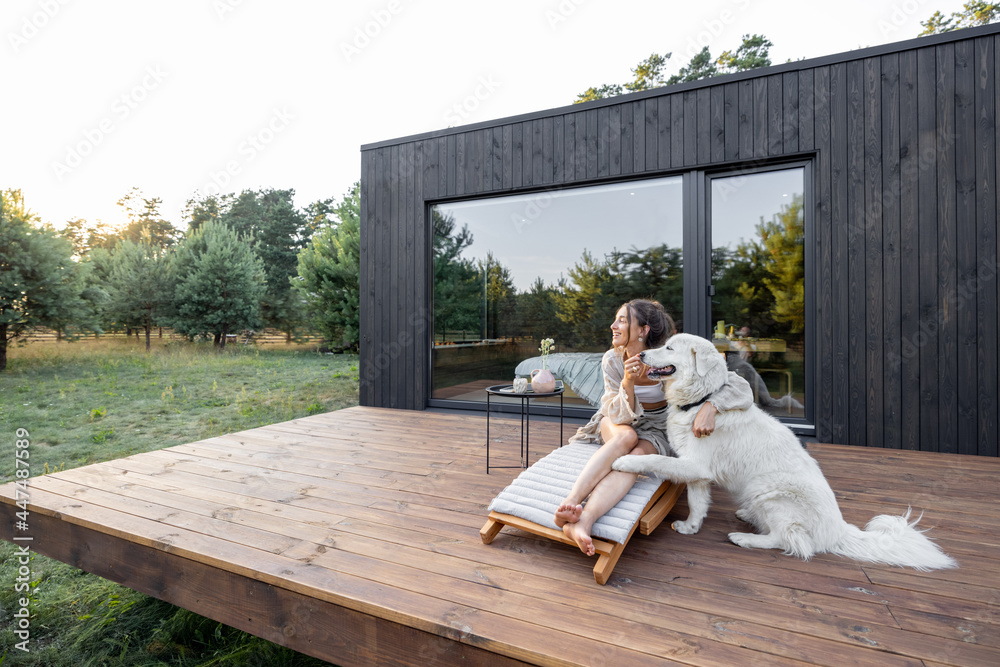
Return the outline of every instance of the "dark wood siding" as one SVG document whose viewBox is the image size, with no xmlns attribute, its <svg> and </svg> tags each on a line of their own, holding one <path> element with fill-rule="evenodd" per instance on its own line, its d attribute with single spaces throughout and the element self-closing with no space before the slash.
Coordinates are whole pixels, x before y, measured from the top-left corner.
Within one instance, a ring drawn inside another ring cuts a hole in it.
<svg viewBox="0 0 1000 667">
<path fill-rule="evenodd" d="M 1000 156 L 996 114 L 1000 99 L 995 73 L 1000 65 L 1000 27 L 990 26 L 595 102 L 362 147 L 361 404 L 423 410 L 429 398 L 432 255 L 427 203 L 450 198 L 507 194 L 649 176 L 804 159 L 812 161 L 811 238 L 814 328 L 810 333 L 816 438 L 828 442 L 997 456 L 998 452 L 1000 372 L 997 211 Z"/>
<path fill-rule="evenodd" d="M 977 305 L 976 340 L 983 341 L 997 337 L 998 305 L 997 275 L 998 271 L 997 194 L 1000 184 L 997 180 L 997 96 L 1000 92 L 994 76 L 1000 51 L 997 47 L 998 39 L 987 37 L 976 40 L 975 66 L 976 180 L 977 252 L 976 277 L 979 299 Z M 979 375 L 977 383 L 978 395 L 977 453 L 996 456 L 998 452 L 998 379 L 1000 358 L 981 344 L 977 350 Z"/>
<path fill-rule="evenodd" d="M 848 353 L 850 349 L 848 342 L 848 243 L 847 204 L 848 200 L 847 139 L 847 105 L 846 64 L 838 63 L 830 67 L 830 91 L 831 129 L 829 150 L 832 162 L 831 173 L 831 215 L 832 279 L 828 286 L 820 286 L 820 291 L 831 289 L 832 304 L 829 319 L 818 321 L 817 328 L 826 324 L 832 331 L 830 354 L 834 358 L 830 379 L 833 389 L 833 400 L 829 410 L 829 440 L 836 442 L 850 442 L 848 430 L 850 422 L 848 407 L 850 403 Z M 817 436 L 824 440 L 823 420 L 817 419 Z"/>
<path fill-rule="evenodd" d="M 899 55 L 899 155 L 900 305 L 899 312 L 900 320 L 899 339 L 886 342 L 892 347 L 886 356 L 899 368 L 901 425 L 899 442 L 902 449 L 919 449 L 920 433 L 920 421 L 912 418 L 920 413 L 920 374 L 919 355 L 912 354 L 907 340 L 919 329 L 919 300 L 920 270 L 918 210 L 917 202 L 919 162 L 919 135 L 917 97 L 917 54 L 912 50 Z"/>
<path fill-rule="evenodd" d="M 816 282 L 817 286 L 815 302 L 816 323 L 826 323 L 815 327 L 814 337 L 817 361 L 816 375 L 824 380 L 815 384 L 817 413 L 821 407 L 826 412 L 822 428 L 817 424 L 817 434 L 822 433 L 826 440 L 834 440 L 836 406 L 834 387 L 835 367 L 834 322 L 835 312 L 833 298 L 833 244 L 834 236 L 832 232 L 833 170 L 831 139 L 832 104 L 829 67 L 819 67 L 813 73 L 813 87 L 814 147 L 817 151 L 816 164 L 816 201 L 813 213 L 816 224 Z"/>
<path fill-rule="evenodd" d="M 937 275 L 938 297 L 936 305 L 938 325 L 938 429 L 939 451 L 957 452 L 957 350 L 959 343 L 957 336 L 957 318 L 955 298 L 957 293 L 956 254 L 957 237 L 955 163 L 955 64 L 954 43 L 936 46 L 936 97 L 937 187 L 938 191 L 936 220 L 938 237 L 937 258 Z"/>
<path fill-rule="evenodd" d="M 884 387 L 883 408 L 883 420 L 874 422 L 881 427 L 884 448 L 901 449 L 902 428 L 901 419 L 902 382 L 900 365 L 896 361 L 898 342 L 903 335 L 900 322 L 901 292 L 900 251 L 900 162 L 899 54 L 889 54 L 881 58 L 882 85 L 872 92 L 880 95 L 882 166 L 880 199 L 883 235 L 881 239 L 883 268 L 883 312 L 874 314 L 882 319 L 883 337 L 873 342 L 879 348 L 882 364 L 882 377 L 877 379 L 877 385 Z"/>
<path fill-rule="evenodd" d="M 919 267 L 918 271 L 919 293 L 916 326 L 913 336 L 903 340 L 904 345 L 909 344 L 919 360 L 920 405 L 918 414 L 920 423 L 920 449 L 927 451 L 938 451 L 938 409 L 937 282 L 937 187 L 935 58 L 934 49 L 928 48 L 917 51 L 917 66 L 918 160 L 917 206 Z"/>
<path fill-rule="evenodd" d="M 847 362 L 849 390 L 848 397 L 848 442 L 866 442 L 868 399 L 865 382 L 867 369 L 866 320 L 865 211 L 865 191 L 864 98 L 863 61 L 857 60 L 846 63 L 846 98 L 847 202 L 846 217 L 834 225 L 847 228 L 846 262 L 847 274 L 846 286 L 847 316 L 843 324 L 847 331 Z"/>
</svg>

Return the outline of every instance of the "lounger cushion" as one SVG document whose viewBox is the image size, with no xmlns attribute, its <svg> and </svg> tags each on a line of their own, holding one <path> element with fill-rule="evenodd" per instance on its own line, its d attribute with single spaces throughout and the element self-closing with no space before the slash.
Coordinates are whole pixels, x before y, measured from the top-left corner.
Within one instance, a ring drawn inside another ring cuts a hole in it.
<svg viewBox="0 0 1000 667">
<path fill-rule="evenodd" d="M 587 461 L 599 448 L 598 444 L 572 443 L 555 450 L 525 470 L 491 502 L 488 510 L 513 515 L 558 530 L 553 520 L 555 511 L 568 494 Z M 662 482 L 658 479 L 640 475 L 630 491 L 618 504 L 596 522 L 592 531 L 593 536 L 623 544 L 627 541 L 633 526 L 639 519 L 643 509 Z"/>
</svg>

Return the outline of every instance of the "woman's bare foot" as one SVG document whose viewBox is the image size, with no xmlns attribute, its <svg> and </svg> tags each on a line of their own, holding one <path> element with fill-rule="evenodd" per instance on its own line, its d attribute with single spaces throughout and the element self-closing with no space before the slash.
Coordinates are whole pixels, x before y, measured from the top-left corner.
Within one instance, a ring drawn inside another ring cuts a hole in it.
<svg viewBox="0 0 1000 667">
<path fill-rule="evenodd" d="M 591 556 L 595 554 L 595 550 L 592 539 L 589 533 L 589 529 L 578 522 L 564 524 L 562 527 L 564 534 L 575 542 L 584 554 Z"/>
<path fill-rule="evenodd" d="M 578 522 L 583 509 L 581 504 L 562 503 L 557 509 L 554 515 L 554 521 L 557 526 L 561 528 L 565 525 Z"/>
</svg>

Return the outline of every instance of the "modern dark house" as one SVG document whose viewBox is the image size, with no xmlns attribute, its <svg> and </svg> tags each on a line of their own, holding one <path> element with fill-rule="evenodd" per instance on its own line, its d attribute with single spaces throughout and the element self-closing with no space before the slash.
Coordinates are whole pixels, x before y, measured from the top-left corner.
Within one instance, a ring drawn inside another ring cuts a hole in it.
<svg viewBox="0 0 1000 667">
<path fill-rule="evenodd" d="M 1000 26 L 990 25 L 361 146 L 361 405 L 423 410 L 431 406 L 485 410 L 486 388 L 540 368 L 539 342 L 553 337 L 556 348 L 543 362 L 567 383 L 566 412 L 580 417 L 593 412 L 594 367 L 611 342 L 608 327 L 619 305 L 635 297 L 660 300 L 682 330 L 714 339 L 732 367 L 756 384 L 759 403 L 802 434 L 833 443 L 998 456 L 998 403 L 998 212 Z"/>
</svg>

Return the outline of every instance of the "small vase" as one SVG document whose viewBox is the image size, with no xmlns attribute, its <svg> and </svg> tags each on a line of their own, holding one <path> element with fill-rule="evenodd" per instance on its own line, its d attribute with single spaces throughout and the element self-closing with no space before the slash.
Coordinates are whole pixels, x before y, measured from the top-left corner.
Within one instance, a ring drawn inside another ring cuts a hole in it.
<svg viewBox="0 0 1000 667">
<path fill-rule="evenodd" d="M 556 382 L 554 377 L 550 371 L 546 369 L 535 369 L 531 374 L 531 386 L 534 393 L 546 393 L 554 391 L 556 386 Z"/>
</svg>

